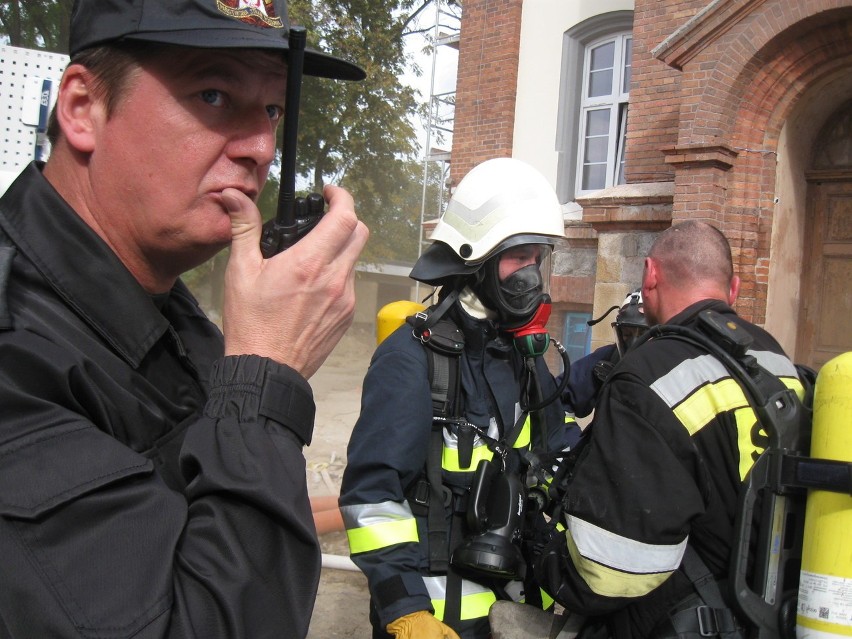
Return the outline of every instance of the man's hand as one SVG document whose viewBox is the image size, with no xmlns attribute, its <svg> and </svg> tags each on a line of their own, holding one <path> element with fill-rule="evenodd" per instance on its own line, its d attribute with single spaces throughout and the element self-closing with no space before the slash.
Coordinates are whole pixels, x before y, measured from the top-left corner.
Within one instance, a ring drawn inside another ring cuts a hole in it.
<svg viewBox="0 0 852 639">
<path fill-rule="evenodd" d="M 427 611 L 418 611 L 404 616 L 388 624 L 387 631 L 397 639 L 459 639 L 458 634 Z"/>
<path fill-rule="evenodd" d="M 231 219 L 232 233 L 231 251 L 226 271 L 223 322 L 226 355 L 256 354 L 290 366 L 308 379 L 313 375 L 333 349 L 351 323 L 355 305 L 354 282 L 354 265 L 368 238 L 368 229 L 355 216 L 353 199 L 345 189 L 329 185 L 323 191 L 330 208 L 313 230 L 291 248 L 267 260 L 263 259 L 259 246 L 262 229 L 261 217 L 255 204 L 239 190 L 227 189 L 222 193 L 222 200 Z"/>
</svg>

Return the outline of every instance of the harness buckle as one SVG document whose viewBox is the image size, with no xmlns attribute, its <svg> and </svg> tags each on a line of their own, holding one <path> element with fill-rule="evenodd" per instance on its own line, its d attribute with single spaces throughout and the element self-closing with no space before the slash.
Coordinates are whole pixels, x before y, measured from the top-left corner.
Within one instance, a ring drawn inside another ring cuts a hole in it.
<svg viewBox="0 0 852 639">
<path fill-rule="evenodd" d="M 428 507 L 429 503 L 429 497 L 430 491 L 429 484 L 427 481 L 420 479 L 417 483 L 413 492 L 412 497 L 413 502 L 421 506 Z"/>
<path fill-rule="evenodd" d="M 429 317 L 427 313 L 423 311 L 418 311 L 414 316 L 415 320 L 412 332 L 413 337 L 425 345 L 431 339 L 431 332 L 428 328 L 424 328 Z"/>
<path fill-rule="evenodd" d="M 719 635 L 719 626 L 715 609 L 707 605 L 703 605 L 696 608 L 700 636 L 705 637 L 713 637 Z"/>
</svg>

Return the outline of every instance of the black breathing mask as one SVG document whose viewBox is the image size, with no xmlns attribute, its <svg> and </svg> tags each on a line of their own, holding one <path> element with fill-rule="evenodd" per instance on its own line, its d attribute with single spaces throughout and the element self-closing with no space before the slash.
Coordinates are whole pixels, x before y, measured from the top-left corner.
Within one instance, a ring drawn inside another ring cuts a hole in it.
<svg viewBox="0 0 852 639">
<path fill-rule="evenodd" d="M 542 303 L 549 302 L 549 297 L 544 291 L 544 283 L 539 264 L 530 264 L 517 270 L 501 282 L 498 273 L 500 258 L 498 254 L 483 266 L 482 279 L 475 285 L 474 290 L 486 306 L 497 312 L 500 327 L 510 332 L 528 323 L 539 309 Z"/>
</svg>

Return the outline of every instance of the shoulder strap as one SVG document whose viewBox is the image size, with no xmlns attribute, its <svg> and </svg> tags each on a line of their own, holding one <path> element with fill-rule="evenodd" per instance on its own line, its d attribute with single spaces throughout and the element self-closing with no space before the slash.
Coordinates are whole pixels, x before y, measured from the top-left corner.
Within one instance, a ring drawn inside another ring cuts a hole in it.
<svg viewBox="0 0 852 639">
<path fill-rule="evenodd" d="M 458 409 L 457 403 L 460 385 L 459 360 L 465 344 L 464 335 L 451 320 L 444 318 L 418 337 L 416 330 L 414 334 L 423 344 L 426 351 L 434 416 L 447 418 L 454 417 Z"/>
<path fill-rule="evenodd" d="M 454 323 L 446 318 L 434 319 L 441 309 L 430 309 L 412 318 L 413 336 L 423 344 L 427 360 L 433 412 L 433 417 L 452 418 L 459 409 L 458 405 L 460 384 L 459 359 L 464 347 L 464 336 Z M 444 487 L 442 479 L 443 435 L 444 422 L 435 420 L 430 434 L 426 471 L 429 493 L 427 516 L 430 572 L 444 574 L 449 570 L 449 528 L 446 508 L 451 505 L 451 496 L 448 488 Z"/>
<path fill-rule="evenodd" d="M 690 580 L 702 603 L 686 607 L 670 615 L 670 619 L 677 637 L 681 639 L 698 639 L 702 637 L 721 637 L 725 639 L 744 639 L 743 631 L 732 610 L 725 602 L 716 579 L 691 545 L 687 545 L 682 565 L 683 571 Z"/>
</svg>

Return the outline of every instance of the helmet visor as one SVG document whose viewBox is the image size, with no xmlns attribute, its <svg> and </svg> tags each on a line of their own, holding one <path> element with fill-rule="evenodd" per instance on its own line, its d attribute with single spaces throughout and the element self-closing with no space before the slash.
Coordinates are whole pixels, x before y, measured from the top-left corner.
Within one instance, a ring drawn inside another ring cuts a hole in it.
<svg viewBox="0 0 852 639">
<path fill-rule="evenodd" d="M 553 247 L 550 243 L 526 242 L 505 248 L 494 257 L 502 274 L 497 278 L 504 282 L 515 272 L 525 267 L 536 266 L 541 278 L 540 292 L 549 294 Z"/>
</svg>

